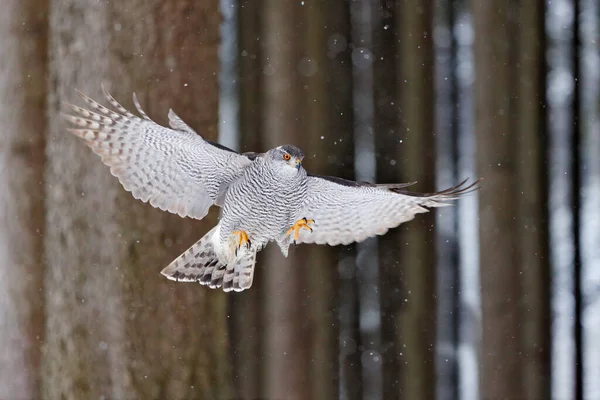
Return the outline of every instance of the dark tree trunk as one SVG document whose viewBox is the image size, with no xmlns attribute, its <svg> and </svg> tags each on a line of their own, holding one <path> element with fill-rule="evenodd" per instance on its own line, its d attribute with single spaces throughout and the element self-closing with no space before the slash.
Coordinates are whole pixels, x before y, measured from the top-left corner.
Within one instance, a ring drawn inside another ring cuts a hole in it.
<svg viewBox="0 0 600 400">
<path fill-rule="evenodd" d="M 547 215 L 548 209 L 548 196 L 545 88 L 546 78 L 544 12 L 545 4 L 543 0 L 519 3 L 519 69 L 517 111 L 517 134 L 519 139 L 516 156 L 518 161 L 517 172 L 518 176 L 514 181 L 518 191 L 518 214 L 519 228 L 518 232 L 519 269 L 522 273 L 522 283 L 521 318 L 523 365 L 522 378 L 526 399 L 551 398 L 551 358 L 550 258 L 549 260 Z"/>
<path fill-rule="evenodd" d="M 435 183 L 435 173 L 436 159 L 434 129 L 434 77 L 433 38 L 433 1 L 406 0 L 399 3 L 397 14 L 397 24 L 401 38 L 398 50 L 399 67 L 397 96 L 402 111 L 400 124 L 401 156 L 397 163 L 403 182 L 418 181 L 418 189 L 424 192 L 434 191 Z M 402 397 L 430 399 L 435 397 L 436 290 L 435 237 L 433 230 L 435 215 L 434 211 L 417 217 L 415 221 L 401 228 L 400 249 L 400 265 L 403 270 L 404 303 L 398 318 L 400 330 L 397 340 L 403 354 L 400 360 L 403 367 L 400 374 Z"/>
<path fill-rule="evenodd" d="M 482 398 L 511 399 L 525 397 L 521 352 L 522 330 L 520 318 L 521 283 L 519 255 L 518 193 L 518 180 L 517 145 L 514 122 L 518 118 L 513 99 L 515 95 L 514 55 L 515 27 L 511 14 L 511 6 L 509 2 L 486 0 L 472 2 L 475 31 L 475 43 L 474 48 L 476 73 L 475 90 L 477 146 L 477 163 L 478 173 L 485 178 L 485 187 L 480 193 L 479 205 L 480 266 L 482 317 L 482 351 L 480 385 Z"/>
<path fill-rule="evenodd" d="M 288 259 L 284 259 L 278 247 L 271 245 L 265 250 L 262 258 L 265 269 L 265 293 L 263 306 L 264 354 L 263 396 L 269 398 L 303 399 L 311 397 L 309 360 L 310 356 L 308 308 L 306 289 L 308 281 L 306 265 L 307 259 L 302 251 L 291 246 Z M 264 0 L 262 14 L 263 39 L 261 52 L 263 62 L 262 109 L 263 117 L 261 142 L 266 150 L 287 143 L 305 147 L 305 134 L 300 113 L 300 100 L 304 93 L 299 81 L 298 70 L 300 44 L 303 36 L 295 28 L 300 19 L 302 5 L 298 3 Z"/>
<path fill-rule="evenodd" d="M 305 130 L 307 138 L 305 166 L 311 173 L 351 177 L 353 172 L 353 142 L 351 134 L 352 120 L 350 56 L 346 44 L 350 29 L 348 7 L 344 1 L 332 1 L 325 3 L 306 4 L 304 8 L 302 30 L 307 33 L 298 72 L 306 89 L 303 99 Z M 339 323 L 338 319 L 339 295 L 339 277 L 338 266 L 340 258 L 354 254 L 346 248 L 310 245 L 307 250 L 309 262 L 305 265 L 308 275 L 308 292 L 311 352 L 311 398 L 327 400 L 339 397 Z"/>
<path fill-rule="evenodd" d="M 46 277 L 47 335 L 43 370 L 45 398 L 225 398 L 232 396 L 228 369 L 225 294 L 195 285 L 170 282 L 160 275 L 160 269 L 204 234 L 214 222 L 214 213 L 203 222 L 182 219 L 135 200 L 121 188 L 105 166 L 81 143 L 66 133 L 59 115 L 63 102 L 76 102 L 75 87 L 100 99 L 100 82 L 105 81 L 115 97 L 130 107 L 129 94 L 136 89 L 148 114 L 164 124 L 169 106 L 208 139 L 215 139 L 217 123 L 219 10 L 217 1 L 201 2 L 187 1 L 171 2 L 132 0 L 126 4 L 89 1 L 57 0 L 52 3 L 50 18 L 51 50 L 50 132 L 47 147 L 47 232 L 45 236 L 48 264 Z"/>
<path fill-rule="evenodd" d="M 0 304 L 0 399 L 40 398 L 40 364 L 44 327 L 43 283 L 44 275 L 43 243 L 44 219 L 43 173 L 44 169 L 44 133 L 46 129 L 45 105 L 47 81 L 47 14 L 48 4 L 46 0 L 10 0 L 3 3 L 0 18 L 0 88 L 0 284 L 2 296 Z"/>
<path fill-rule="evenodd" d="M 374 122 L 377 181 L 382 183 L 401 182 L 403 177 L 400 170 L 396 165 L 401 159 L 401 143 L 402 133 L 399 125 L 401 110 L 398 101 L 397 71 L 399 67 L 398 63 L 397 44 L 400 36 L 397 30 L 397 9 L 394 3 L 382 0 L 373 14 L 373 23 Z M 399 334 L 398 320 L 404 298 L 403 279 L 403 271 L 400 264 L 400 252 L 398 244 L 401 240 L 400 229 L 394 229 L 378 239 L 379 270 L 381 313 L 382 377 L 383 398 L 388 399 L 399 399 L 401 394 L 400 370 L 402 347 L 398 340 Z"/>
<path fill-rule="evenodd" d="M 582 56 L 581 23 L 582 2 L 578 0 L 573 0 L 573 14 L 571 50 L 573 81 L 574 85 L 572 94 L 571 115 L 572 121 L 570 143 L 570 189 L 572 213 L 572 224 L 571 228 L 573 244 L 573 278 L 574 318 L 573 322 L 575 377 L 574 399 L 583 400 L 585 387 L 584 348 L 584 327 L 583 314 L 584 310 L 583 299 L 582 265 L 581 208 L 582 139 L 584 128 L 581 120 L 583 116 L 581 99 L 582 91 L 582 65 L 581 60 Z"/>
<path fill-rule="evenodd" d="M 381 11 L 382 19 L 376 35 L 379 41 L 374 47 L 383 54 L 375 57 L 376 128 L 378 164 L 378 182 L 398 182 L 419 181 L 419 190 L 432 191 L 435 184 L 434 96 L 433 44 L 432 40 L 433 8 L 429 2 L 403 1 L 393 7 L 385 2 Z M 435 258 L 434 237 L 432 229 L 434 217 L 432 213 L 418 216 L 416 220 L 389 233 L 380 239 L 383 338 L 384 354 L 384 391 L 386 398 L 433 398 L 435 393 L 435 287 Z M 395 80 L 390 85 L 390 76 Z"/>
<path fill-rule="evenodd" d="M 326 90 L 328 94 L 327 123 L 327 131 L 322 141 L 318 135 L 311 136 L 315 142 L 321 141 L 321 150 L 319 154 L 326 155 L 326 159 L 314 158 L 315 172 L 322 172 L 328 175 L 339 176 L 346 179 L 354 179 L 354 165 L 353 104 L 352 99 L 353 89 L 352 85 L 353 75 L 351 57 L 351 31 L 350 5 L 344 0 L 329 1 L 326 13 L 329 17 L 326 23 L 327 45 L 325 56 L 328 61 L 326 73 Z M 349 400 L 362 398 L 362 368 L 360 360 L 361 354 L 359 347 L 360 342 L 358 298 L 356 270 L 356 245 L 335 249 L 338 259 L 337 265 L 325 267 L 335 269 L 329 277 L 337 279 L 337 300 L 336 308 L 338 320 L 338 336 L 337 340 L 339 385 L 340 396 Z"/>
<path fill-rule="evenodd" d="M 259 253 L 252 288 L 229 297 L 231 320 L 231 338 L 232 364 L 237 396 L 244 399 L 260 398 L 263 368 L 262 364 L 263 344 L 262 311 L 261 306 L 266 290 L 262 254 Z M 239 100 L 240 152 L 259 152 L 264 150 L 261 141 L 261 120 L 260 93 L 263 73 L 260 43 L 261 35 L 261 0 L 244 0 L 239 3 L 238 12 L 238 52 Z"/>
</svg>

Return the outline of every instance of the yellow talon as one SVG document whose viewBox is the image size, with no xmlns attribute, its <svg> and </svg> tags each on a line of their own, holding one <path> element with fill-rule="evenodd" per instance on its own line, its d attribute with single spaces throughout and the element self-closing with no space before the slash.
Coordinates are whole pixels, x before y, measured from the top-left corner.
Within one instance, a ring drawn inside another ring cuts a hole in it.
<svg viewBox="0 0 600 400">
<path fill-rule="evenodd" d="M 236 255 L 239 248 L 241 248 L 245 244 L 248 249 L 251 245 L 251 242 L 246 232 L 242 230 L 238 231 L 234 231 L 231 233 L 238 236 L 236 251 Z"/>
<path fill-rule="evenodd" d="M 312 232 L 313 231 L 309 224 L 315 224 L 315 221 L 311 219 L 303 218 L 295 222 L 293 226 L 289 228 L 286 232 L 286 236 L 289 236 L 293 231 L 294 233 L 294 243 L 298 242 L 299 233 L 301 229 L 306 229 L 311 231 Z"/>
</svg>

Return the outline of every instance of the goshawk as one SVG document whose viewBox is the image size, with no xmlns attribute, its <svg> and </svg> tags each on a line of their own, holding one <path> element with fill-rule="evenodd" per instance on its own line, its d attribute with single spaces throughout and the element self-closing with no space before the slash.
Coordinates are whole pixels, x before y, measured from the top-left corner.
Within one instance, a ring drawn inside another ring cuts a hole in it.
<svg viewBox="0 0 600 400">
<path fill-rule="evenodd" d="M 196 282 L 214 288 L 222 287 L 226 291 L 242 291 L 252 286 L 256 253 L 272 241 L 276 242 L 286 257 L 291 243 L 310 243 L 334 245 L 345 245 L 382 234 L 432 207 L 439 207 L 477 188 L 476 183 L 467 186 L 466 181 L 438 193 L 420 194 L 405 191 L 406 184 L 374 184 L 344 180 L 340 178 L 308 174 L 302 166 L 303 152 L 295 146 L 283 145 L 262 153 L 240 153 L 204 139 L 179 118 L 171 109 L 168 113 L 170 128 L 163 127 L 151 120 L 141 108 L 134 93 L 133 100 L 140 116 L 134 115 L 122 106 L 103 88 L 107 100 L 114 111 L 79 93 L 88 108 L 69 105 L 74 115 L 65 114 L 65 118 L 79 128 L 69 130 L 88 145 L 134 197 L 161 209 L 186 217 L 202 219 L 213 204 L 222 208 L 219 223 L 191 247 L 163 269 L 162 274 L 171 280 Z"/>
</svg>

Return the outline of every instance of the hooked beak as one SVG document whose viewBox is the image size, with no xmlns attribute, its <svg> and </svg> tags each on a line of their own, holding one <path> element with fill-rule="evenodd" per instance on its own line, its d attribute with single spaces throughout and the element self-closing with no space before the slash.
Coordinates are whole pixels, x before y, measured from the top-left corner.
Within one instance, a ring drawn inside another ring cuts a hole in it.
<svg viewBox="0 0 600 400">
<path fill-rule="evenodd" d="M 296 169 L 299 170 L 302 162 L 302 159 L 296 159 L 295 164 Z"/>
</svg>

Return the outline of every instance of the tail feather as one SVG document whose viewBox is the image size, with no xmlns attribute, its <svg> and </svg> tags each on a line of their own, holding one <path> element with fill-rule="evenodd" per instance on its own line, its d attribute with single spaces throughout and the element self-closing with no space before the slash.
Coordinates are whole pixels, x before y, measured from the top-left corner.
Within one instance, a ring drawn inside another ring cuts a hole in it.
<svg viewBox="0 0 600 400">
<path fill-rule="evenodd" d="M 161 271 L 161 274 L 171 280 L 182 282 L 196 282 L 214 289 L 222 286 L 224 291 L 241 291 L 250 288 L 252 284 L 256 252 L 245 253 L 233 263 L 229 265 L 220 262 L 214 250 L 213 235 L 217 227 L 215 227 Z"/>
<path fill-rule="evenodd" d="M 161 274 L 169 279 L 181 282 L 198 282 L 210 286 L 213 272 L 225 270 L 226 265 L 220 262 L 216 256 L 212 240 L 212 237 L 217 227 L 215 227 L 161 271 Z"/>
<path fill-rule="evenodd" d="M 227 268 L 223 277 L 223 290 L 227 292 L 232 291 L 240 292 L 251 287 L 253 280 L 254 270 L 256 259 L 256 251 L 252 251 L 244 254 L 237 262 L 233 268 Z"/>
<path fill-rule="evenodd" d="M 209 286 L 211 289 L 215 289 L 221 287 L 223 282 L 223 277 L 227 269 L 227 265 L 220 263 L 215 263 L 214 269 L 212 271 L 208 271 L 200 278 L 199 282 L 200 284 Z"/>
</svg>

